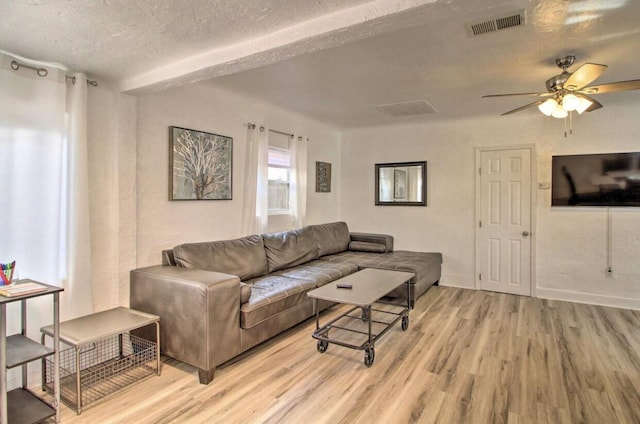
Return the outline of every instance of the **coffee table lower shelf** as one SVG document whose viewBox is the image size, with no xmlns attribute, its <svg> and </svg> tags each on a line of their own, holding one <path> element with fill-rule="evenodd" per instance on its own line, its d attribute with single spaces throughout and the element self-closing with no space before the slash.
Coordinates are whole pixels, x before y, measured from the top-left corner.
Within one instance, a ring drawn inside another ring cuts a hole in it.
<svg viewBox="0 0 640 424">
<path fill-rule="evenodd" d="M 312 335 L 314 339 L 318 340 L 317 345 L 318 352 L 323 353 L 327 351 L 329 343 L 357 350 L 364 350 L 365 354 L 364 359 L 365 366 L 370 367 L 375 361 L 375 343 L 389 331 L 397 322 L 401 321 L 401 330 L 406 331 L 409 325 L 409 306 L 391 302 L 379 301 L 365 307 L 352 307 L 344 313 L 333 319 L 322 326 L 319 325 L 319 317 L 316 313 L 316 329 Z"/>
</svg>

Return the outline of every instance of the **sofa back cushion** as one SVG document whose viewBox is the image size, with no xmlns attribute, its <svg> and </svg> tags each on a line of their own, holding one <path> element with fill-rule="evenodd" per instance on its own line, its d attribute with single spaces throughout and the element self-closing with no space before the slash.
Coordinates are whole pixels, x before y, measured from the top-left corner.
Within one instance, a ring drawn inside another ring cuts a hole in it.
<svg viewBox="0 0 640 424">
<path fill-rule="evenodd" d="M 173 248 L 173 253 L 175 261 L 178 266 L 221 272 L 238 276 L 242 281 L 267 274 L 268 270 L 267 259 L 262 238 L 259 234 L 232 240 L 182 244 Z"/>
<path fill-rule="evenodd" d="M 268 264 L 269 272 L 273 272 L 282 269 L 302 264 L 318 258 L 318 245 L 312 229 L 307 227 L 301 229 L 276 233 L 262 234 Z"/>
<path fill-rule="evenodd" d="M 319 250 L 319 256 L 323 256 L 342 252 L 348 249 L 349 244 L 351 240 L 349 230 L 347 225 L 344 221 L 325 224 L 308 226 L 312 229 L 318 244 Z"/>
</svg>

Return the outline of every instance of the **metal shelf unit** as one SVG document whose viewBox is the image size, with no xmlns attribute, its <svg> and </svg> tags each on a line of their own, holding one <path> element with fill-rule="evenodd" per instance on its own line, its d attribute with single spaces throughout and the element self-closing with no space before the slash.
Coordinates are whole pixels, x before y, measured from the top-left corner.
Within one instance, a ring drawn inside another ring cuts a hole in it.
<svg viewBox="0 0 640 424">
<path fill-rule="evenodd" d="M 60 422 L 59 403 L 60 405 L 59 372 L 60 355 L 59 350 L 59 293 L 64 290 L 59 287 L 38 283 L 46 287 L 45 291 L 12 297 L 0 296 L 0 424 L 9 424 L 35 423 L 50 417 L 55 417 L 55 423 Z M 33 298 L 50 295 L 53 299 L 53 326 L 56 330 L 52 348 L 43 345 L 27 337 L 27 301 Z M 51 405 L 38 397 L 28 389 L 27 372 L 27 364 L 34 361 L 41 360 L 52 355 L 54 356 L 54 399 Z M 7 304 L 20 301 L 21 309 L 21 334 L 6 336 L 6 316 Z M 16 367 L 22 367 L 22 387 L 7 392 L 7 370 Z"/>
<path fill-rule="evenodd" d="M 161 364 L 160 353 L 160 320 L 159 316 L 123 307 L 119 307 L 83 316 L 59 324 L 59 340 L 70 347 L 61 351 L 58 370 L 59 378 L 52 378 L 52 362 L 47 358 L 43 375 L 43 388 L 51 393 L 54 383 L 58 384 L 60 391 L 60 399 L 76 411 L 78 415 L 91 403 L 95 402 L 116 391 L 155 373 L 159 376 Z M 151 325 L 155 327 L 156 341 L 146 340 L 129 332 Z M 54 326 L 41 327 L 41 340 L 44 345 L 45 338 L 54 336 Z"/>
</svg>

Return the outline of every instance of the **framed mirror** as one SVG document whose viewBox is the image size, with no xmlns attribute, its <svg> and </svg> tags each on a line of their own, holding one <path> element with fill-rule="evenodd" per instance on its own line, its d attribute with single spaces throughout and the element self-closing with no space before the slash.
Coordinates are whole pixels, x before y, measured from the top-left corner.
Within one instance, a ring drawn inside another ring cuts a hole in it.
<svg viewBox="0 0 640 424">
<path fill-rule="evenodd" d="M 393 163 L 375 164 L 375 205 L 381 205 L 410 206 L 426 206 L 426 188 L 427 184 L 426 177 L 426 161 L 420 162 L 411 162 Z"/>
</svg>

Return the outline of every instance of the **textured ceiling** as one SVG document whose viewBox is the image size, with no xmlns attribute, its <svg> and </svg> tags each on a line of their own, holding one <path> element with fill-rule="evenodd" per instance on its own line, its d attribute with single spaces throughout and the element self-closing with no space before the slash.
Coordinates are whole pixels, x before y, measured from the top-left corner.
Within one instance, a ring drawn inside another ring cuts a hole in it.
<svg viewBox="0 0 640 424">
<path fill-rule="evenodd" d="M 598 83 L 640 78 L 640 0 L 370 0 L 220 0 L 216 1 L 140 0 L 0 0 L 0 48 L 29 58 L 62 63 L 72 69 L 85 71 L 93 78 L 109 82 L 124 91 L 139 94 L 196 81 L 209 80 L 211 84 L 257 97 L 340 127 L 386 124 L 411 120 L 455 119 L 486 114 L 496 115 L 531 101 L 523 98 L 480 99 L 483 94 L 513 92 L 544 91 L 544 81 L 559 72 L 554 59 L 572 53 L 577 57 L 573 70 L 586 61 L 610 65 Z M 474 37 L 467 36 L 465 23 L 525 8 L 527 19 L 526 26 Z M 410 117 L 395 117 L 381 113 L 375 106 L 424 99 L 438 112 Z M 640 91 L 602 95 L 596 98 L 605 105 L 640 100 Z M 522 113 L 539 113 L 533 109 Z"/>
<path fill-rule="evenodd" d="M 170 0 L 0 0 L 1 17 L 0 24 L 0 45 L 6 50 L 47 61 L 60 62 L 71 68 L 80 69 L 97 77 L 118 80 L 136 75 L 157 67 L 198 55 L 202 52 L 221 48 L 268 34 L 301 21 L 312 19 L 332 11 L 363 3 L 370 0 L 323 0 L 319 1 L 299 0 L 275 1 L 253 0 L 190 0 L 186 1 Z"/>
</svg>

